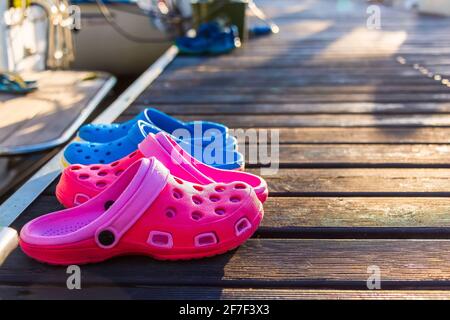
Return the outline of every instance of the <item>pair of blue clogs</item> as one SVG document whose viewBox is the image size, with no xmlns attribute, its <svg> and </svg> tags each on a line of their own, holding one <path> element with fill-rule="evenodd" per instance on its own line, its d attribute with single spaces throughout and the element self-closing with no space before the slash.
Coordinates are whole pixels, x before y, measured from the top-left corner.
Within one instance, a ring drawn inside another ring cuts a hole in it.
<svg viewBox="0 0 450 320">
<path fill-rule="evenodd" d="M 243 155 L 237 151 L 237 142 L 235 138 L 228 135 L 228 128 L 222 124 L 205 121 L 183 122 L 153 108 L 148 108 L 129 121 L 119 124 L 109 124 L 105 125 L 89 124 L 84 126 L 79 130 L 78 137 L 80 141 L 73 142 L 65 149 L 63 162 L 67 165 L 74 164 L 105 164 L 114 162 L 133 152 L 149 133 L 157 133 L 161 131 L 169 133 L 180 146 L 198 160 L 218 168 L 231 170 L 241 168 L 244 162 Z"/>
<path fill-rule="evenodd" d="M 198 55 L 205 54 L 217 54 L 228 53 L 241 45 L 237 27 L 233 25 L 229 27 L 222 27 L 218 22 L 210 22 L 201 24 L 195 37 L 186 36 L 177 38 L 175 42 L 181 53 Z"/>
</svg>

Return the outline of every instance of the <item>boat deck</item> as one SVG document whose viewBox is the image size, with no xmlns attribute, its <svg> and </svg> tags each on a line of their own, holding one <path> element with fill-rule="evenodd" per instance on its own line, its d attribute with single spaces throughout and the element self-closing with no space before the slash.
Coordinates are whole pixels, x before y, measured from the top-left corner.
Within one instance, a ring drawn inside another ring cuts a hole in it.
<svg viewBox="0 0 450 320">
<path fill-rule="evenodd" d="M 34 92 L 24 95 L 0 93 L 0 156 L 23 154 L 51 149 L 67 142 L 98 105 L 111 89 L 115 83 L 116 79 L 107 73 L 75 71 L 46 71 L 32 73 L 25 75 L 26 79 L 36 80 L 39 88 Z"/>
<path fill-rule="evenodd" d="M 280 134 L 279 171 L 274 175 L 266 175 L 271 195 L 265 206 L 265 217 L 259 231 L 244 245 L 229 253 L 207 259 L 179 262 L 156 261 L 146 257 L 121 257 L 102 263 L 82 267 L 82 290 L 68 290 L 66 268 L 43 265 L 28 258 L 18 249 L 13 251 L 0 269 L 0 298 L 168 298 L 193 299 L 246 298 L 450 298 L 450 83 L 446 76 L 450 74 L 450 19 L 418 15 L 390 8 L 381 8 L 381 30 L 367 29 L 367 5 L 361 1 L 339 2 L 332 0 L 265 0 L 258 2 L 280 26 L 280 34 L 253 40 L 232 54 L 218 57 L 178 57 L 125 111 L 118 120 L 130 119 L 150 104 L 184 119 L 200 119 L 224 122 L 233 128 L 278 129 Z M 37 216 L 61 208 L 54 196 L 54 182 L 21 215 L 11 226 L 18 230 L 24 223 Z M 381 290 L 368 290 L 367 281 L 376 270 L 380 271 Z M 261 164 L 249 164 L 249 171 L 259 173 Z"/>
</svg>

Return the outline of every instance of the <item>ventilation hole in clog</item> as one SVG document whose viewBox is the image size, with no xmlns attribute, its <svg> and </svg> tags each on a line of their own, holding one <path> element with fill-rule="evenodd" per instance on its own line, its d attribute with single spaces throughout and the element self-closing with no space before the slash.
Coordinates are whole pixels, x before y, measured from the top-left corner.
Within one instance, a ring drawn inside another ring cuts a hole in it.
<svg viewBox="0 0 450 320">
<path fill-rule="evenodd" d="M 89 179 L 90 176 L 87 174 L 83 174 L 79 175 L 79 177 L 80 180 L 85 180 Z"/>
<path fill-rule="evenodd" d="M 84 203 L 90 199 L 87 195 L 80 193 L 78 194 L 76 194 L 74 198 L 74 205 L 80 205 Z"/>
<path fill-rule="evenodd" d="M 199 235 L 195 237 L 194 242 L 196 247 L 198 247 L 216 244 L 218 243 L 218 241 L 217 237 L 214 233 L 210 232 L 208 233 L 204 233 Z"/>
<path fill-rule="evenodd" d="M 113 162 L 110 166 L 113 167 L 117 166 L 119 163 L 119 161 L 115 161 L 117 162 Z"/>
<path fill-rule="evenodd" d="M 223 186 L 216 186 L 215 189 L 216 192 L 223 192 L 227 189 Z"/>
<path fill-rule="evenodd" d="M 175 199 L 180 199 L 184 196 L 183 195 L 182 191 L 178 189 L 174 189 L 173 191 L 173 195 Z"/>
<path fill-rule="evenodd" d="M 89 168 L 91 169 L 89 170 L 96 171 L 100 169 L 100 167 L 98 166 L 94 166 Z"/>
<path fill-rule="evenodd" d="M 91 156 L 85 156 L 86 161 L 87 160 L 91 159 Z"/>
<path fill-rule="evenodd" d="M 76 171 L 81 169 L 81 167 L 79 166 L 73 166 L 69 169 L 72 171 Z"/>
<path fill-rule="evenodd" d="M 174 218 L 176 215 L 176 210 L 173 208 L 168 208 L 166 211 L 166 216 L 169 218 Z"/>
<path fill-rule="evenodd" d="M 203 214 L 202 213 L 198 211 L 193 211 L 191 215 L 192 219 L 197 221 L 201 219 L 203 216 Z"/>
<path fill-rule="evenodd" d="M 171 234 L 166 232 L 156 231 L 151 231 L 148 238 L 147 243 L 154 246 L 168 248 L 172 248 L 173 246 L 173 239 Z"/>
<path fill-rule="evenodd" d="M 241 201 L 241 198 L 238 196 L 232 196 L 230 199 L 231 202 L 236 203 Z"/>
<path fill-rule="evenodd" d="M 137 151 L 133 152 L 133 153 L 129 155 L 129 158 L 133 158 L 135 155 L 136 157 Z"/>
<path fill-rule="evenodd" d="M 226 212 L 227 211 L 223 208 L 216 208 L 215 211 L 216 214 L 219 215 L 224 215 Z"/>
<path fill-rule="evenodd" d="M 99 160 L 100 165 L 101 164 L 105 164 L 105 160 Z"/>
<path fill-rule="evenodd" d="M 200 192 L 204 190 L 204 188 L 198 185 L 193 185 L 193 188 L 196 190 Z"/>
<path fill-rule="evenodd" d="M 209 198 L 211 202 L 216 202 L 220 201 L 220 197 L 217 195 L 211 195 Z"/>
<path fill-rule="evenodd" d="M 106 154 L 105 152 L 106 156 L 110 156 L 111 154 L 111 152 L 106 152 Z"/>
<path fill-rule="evenodd" d="M 104 203 L 104 207 L 105 211 L 109 209 L 114 203 L 114 200 L 108 200 L 108 201 Z"/>
<path fill-rule="evenodd" d="M 122 143 L 120 142 L 116 144 L 118 145 L 116 146 L 121 147 L 122 145 Z"/>
<path fill-rule="evenodd" d="M 108 132 L 111 133 L 114 131 L 111 129 L 109 129 Z"/>
<path fill-rule="evenodd" d="M 125 171 L 123 170 L 118 170 L 115 172 L 115 176 L 119 176 Z"/>
<path fill-rule="evenodd" d="M 99 152 L 99 149 L 94 149 L 94 152 L 97 153 Z"/>
<path fill-rule="evenodd" d="M 81 147 L 81 144 L 77 143 L 76 145 L 75 143 L 75 147 Z"/>
<path fill-rule="evenodd" d="M 156 234 L 158 235 L 153 235 L 151 240 L 154 245 L 162 246 L 166 246 L 169 242 L 169 237 L 166 235 L 160 234 Z"/>
<path fill-rule="evenodd" d="M 82 149 L 78 149 L 77 151 L 78 153 L 82 153 L 83 150 Z"/>
<path fill-rule="evenodd" d="M 178 184 L 182 185 L 183 183 L 183 181 L 181 179 L 174 177 L 174 179 Z"/>
<path fill-rule="evenodd" d="M 239 190 L 240 189 L 246 189 L 246 186 L 243 184 L 239 184 L 241 183 L 237 184 L 234 186 L 234 188 Z"/>
<path fill-rule="evenodd" d="M 108 173 L 105 171 L 101 171 L 97 173 L 99 177 L 100 176 L 106 176 Z"/>
<path fill-rule="evenodd" d="M 193 196 L 192 199 L 194 203 L 194 204 L 199 205 L 203 203 L 202 197 L 201 199 L 199 196 Z"/>
<path fill-rule="evenodd" d="M 251 229 L 252 226 L 250 222 L 247 218 L 245 218 L 245 217 L 241 219 L 236 223 L 235 228 L 236 235 L 239 236 L 246 231 L 250 229 Z"/>
<path fill-rule="evenodd" d="M 95 131 L 98 131 L 96 132 L 100 131 L 100 128 L 96 128 Z"/>
<path fill-rule="evenodd" d="M 96 186 L 99 188 L 103 188 L 108 184 L 104 181 L 98 181 L 97 183 L 96 181 Z"/>
</svg>

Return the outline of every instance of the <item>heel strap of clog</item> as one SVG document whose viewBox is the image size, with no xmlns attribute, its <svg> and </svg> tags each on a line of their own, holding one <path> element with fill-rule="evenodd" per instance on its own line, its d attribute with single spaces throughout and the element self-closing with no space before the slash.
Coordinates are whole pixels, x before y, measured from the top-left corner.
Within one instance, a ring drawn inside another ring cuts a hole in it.
<svg viewBox="0 0 450 320">
<path fill-rule="evenodd" d="M 197 169 L 196 169 L 194 165 L 197 161 L 193 158 L 185 153 L 188 153 L 176 144 L 174 145 L 169 135 L 161 132 L 155 135 L 150 135 L 139 147 L 141 151 L 144 155 L 149 154 L 150 152 L 151 145 L 146 143 L 151 141 L 156 142 L 153 144 L 152 142 L 153 148 L 155 148 L 154 144 L 157 144 L 161 150 L 161 152 L 165 152 L 171 157 L 171 161 L 176 165 L 180 167 L 186 172 L 190 175 L 195 178 L 198 183 L 205 184 L 213 183 L 214 181 L 203 173 Z"/>
<path fill-rule="evenodd" d="M 154 127 L 153 125 L 142 120 L 138 120 L 132 127 L 129 131 L 127 135 L 128 139 L 136 146 L 143 141 L 146 136 L 150 133 L 155 133 L 159 132 L 158 128 Z"/>
<path fill-rule="evenodd" d="M 146 211 L 157 197 L 166 185 L 169 177 L 169 171 L 155 158 L 143 159 L 134 164 L 140 166 L 133 180 L 115 203 L 111 206 L 107 215 L 106 222 L 99 227 L 95 233 L 95 240 L 99 246 L 106 249 L 114 247 L 120 240 L 123 235 L 127 232 Z"/>
</svg>

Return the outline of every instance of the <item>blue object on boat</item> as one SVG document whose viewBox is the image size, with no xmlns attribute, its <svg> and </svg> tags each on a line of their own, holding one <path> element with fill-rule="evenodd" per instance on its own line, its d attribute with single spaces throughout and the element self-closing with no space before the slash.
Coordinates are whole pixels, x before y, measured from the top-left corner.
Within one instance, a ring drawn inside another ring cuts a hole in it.
<svg viewBox="0 0 450 320">
<path fill-rule="evenodd" d="M 199 121 L 185 122 L 153 108 L 147 108 L 136 116 L 136 117 L 124 123 L 102 124 L 88 124 L 81 127 L 78 134 L 79 138 L 86 141 L 103 143 L 113 141 L 121 138 L 127 135 L 129 130 L 140 120 L 150 124 L 154 127 L 155 134 L 160 131 L 164 131 L 172 135 L 174 134 L 181 133 L 182 129 L 187 130 L 186 135 L 189 134 L 192 139 L 198 139 L 203 140 L 203 135 L 214 130 L 214 134 L 220 134 L 224 136 L 228 136 L 228 128 L 220 123 L 205 121 Z"/>
<path fill-rule="evenodd" d="M 160 132 L 159 128 L 142 120 L 138 120 L 128 131 L 126 135 L 114 141 L 99 143 L 85 141 L 73 142 L 64 150 L 64 159 L 69 164 L 82 164 L 86 165 L 93 164 L 107 164 L 119 160 L 124 157 L 133 152 L 138 148 L 138 144 L 150 133 L 155 133 Z M 244 160 L 242 154 L 235 150 L 236 146 L 236 138 L 221 134 L 218 136 L 205 137 L 204 141 L 197 139 L 183 140 L 173 137 L 180 146 L 198 160 L 218 168 L 230 170 L 240 168 L 243 164 Z M 224 141 L 215 140 L 222 136 Z"/>
<path fill-rule="evenodd" d="M 236 26 L 232 26 L 223 28 L 216 22 L 202 23 L 197 32 L 196 37 L 190 37 L 186 36 L 177 38 L 175 42 L 181 53 L 188 54 L 221 54 L 229 52 L 240 46 L 239 32 Z"/>
<path fill-rule="evenodd" d="M 102 1 L 106 4 L 136 4 L 137 0 L 104 0 Z M 96 0 L 71 0 L 71 4 L 96 4 Z"/>
<path fill-rule="evenodd" d="M 37 81 L 27 81 L 23 80 L 20 76 L 15 74 L 6 72 L 7 73 L 0 73 L 0 92 L 8 93 L 13 94 L 26 94 L 31 92 L 37 89 Z"/>
<path fill-rule="evenodd" d="M 254 26 L 249 30 L 252 35 L 256 36 L 260 36 L 267 35 L 272 33 L 272 28 L 269 26 Z"/>
</svg>

